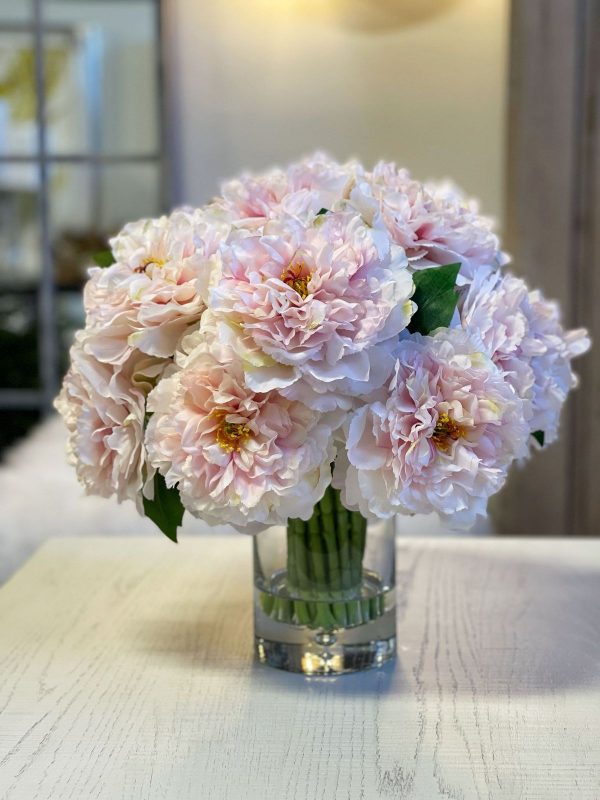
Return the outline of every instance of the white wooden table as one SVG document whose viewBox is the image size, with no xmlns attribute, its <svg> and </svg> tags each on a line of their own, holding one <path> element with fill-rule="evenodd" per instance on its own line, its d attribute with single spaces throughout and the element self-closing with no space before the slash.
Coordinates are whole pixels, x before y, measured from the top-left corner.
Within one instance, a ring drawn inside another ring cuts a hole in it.
<svg viewBox="0 0 600 800">
<path fill-rule="evenodd" d="M 302 800 L 364 798 L 583 800 L 600 798 L 600 542 L 576 540 L 398 540 L 399 656 L 393 668 L 330 679 L 309 679 L 256 665 L 252 658 L 250 541 L 244 537 L 191 539 L 176 547 L 158 536 L 152 539 L 62 539 L 47 544 L 0 592 L 0 799 L 206 800 Z"/>
</svg>

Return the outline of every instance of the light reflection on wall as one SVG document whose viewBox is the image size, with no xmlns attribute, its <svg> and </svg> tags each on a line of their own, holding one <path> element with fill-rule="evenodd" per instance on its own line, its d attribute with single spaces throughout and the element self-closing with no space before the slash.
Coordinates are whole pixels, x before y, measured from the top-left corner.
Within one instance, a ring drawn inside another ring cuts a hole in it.
<svg viewBox="0 0 600 800">
<path fill-rule="evenodd" d="M 278 0 L 265 0 L 279 13 L 291 15 L 314 15 L 324 22 L 331 22 L 351 29 L 366 30 L 389 30 L 423 22 L 446 11 L 463 0 L 378 0 L 374 2 L 370 0 L 287 0 L 283 3 Z"/>
</svg>

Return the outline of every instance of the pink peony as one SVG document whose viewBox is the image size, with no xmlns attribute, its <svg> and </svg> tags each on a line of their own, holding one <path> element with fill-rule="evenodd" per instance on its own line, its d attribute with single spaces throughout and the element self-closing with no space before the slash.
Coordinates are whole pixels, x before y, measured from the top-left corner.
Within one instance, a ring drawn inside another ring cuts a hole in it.
<svg viewBox="0 0 600 800">
<path fill-rule="evenodd" d="M 285 215 L 305 219 L 313 219 L 322 208 L 330 210 L 343 199 L 347 197 L 357 175 L 363 172 L 356 162 L 340 165 L 321 152 L 292 165 L 286 170 L 274 169 L 260 175 L 245 174 L 239 178 L 225 183 L 222 188 L 222 197 L 216 201 L 228 216 L 247 228 L 258 227 L 271 219 Z"/>
<path fill-rule="evenodd" d="M 558 305 L 546 300 L 539 291 L 530 292 L 522 280 L 510 274 L 503 275 L 493 269 L 482 269 L 476 276 L 461 300 L 460 307 L 461 322 L 464 328 L 480 337 L 489 356 L 504 371 L 506 379 L 524 401 L 524 412 L 531 432 L 543 431 L 546 444 L 557 438 L 561 410 L 570 389 L 577 385 L 577 381 L 570 365 L 571 360 L 589 349 L 589 339 L 583 329 L 567 331 L 561 325 Z"/>
<path fill-rule="evenodd" d="M 480 350 L 479 346 L 462 331 L 445 329 L 426 337 L 415 334 L 404 338 L 398 347 L 395 373 L 388 390 L 378 400 L 362 407 L 351 418 L 347 435 L 348 466 L 344 487 L 345 503 L 367 514 L 385 517 L 397 512 L 411 514 L 436 512 L 452 525 L 463 527 L 473 523 L 477 515 L 485 513 L 487 498 L 501 488 L 509 465 L 515 458 L 524 454 L 529 430 L 523 418 L 522 404 L 500 371 Z"/>
<path fill-rule="evenodd" d="M 229 230 L 228 223 L 208 212 L 187 212 L 181 209 L 168 217 L 152 220 L 144 220 L 128 225 L 110 242 L 117 262 L 106 269 L 92 268 L 84 296 L 88 328 L 94 329 L 94 336 L 88 339 L 87 346 L 93 356 L 107 363 L 120 364 L 129 358 L 134 349 L 160 358 L 173 355 L 177 341 L 189 325 L 197 321 L 205 308 L 210 285 L 220 267 L 217 252 L 218 246 Z"/>
<path fill-rule="evenodd" d="M 330 465 L 334 456 L 332 433 L 338 422 L 335 417 L 317 415 L 303 404 L 284 398 L 278 391 L 255 392 L 246 385 L 240 363 L 228 349 L 201 333 L 184 340 L 186 352 L 179 360 L 186 367 L 163 379 L 148 398 L 148 408 L 153 414 L 147 429 L 146 441 L 150 463 L 164 474 L 168 486 L 177 485 L 184 506 L 193 513 L 215 523 L 229 523 L 255 531 L 266 526 L 285 522 L 288 517 L 308 519 L 331 479 Z"/>
<path fill-rule="evenodd" d="M 227 246 L 222 249 L 223 277 L 210 296 L 211 312 L 229 329 L 232 345 L 244 361 L 247 385 L 258 391 L 291 387 L 303 378 L 324 388 L 335 381 L 346 380 L 372 389 L 371 359 L 378 359 L 377 346 L 393 338 L 406 327 L 415 307 L 410 298 L 414 288 L 401 248 L 391 248 L 387 235 L 365 225 L 361 217 L 349 212 L 325 213 L 307 226 L 291 218 L 265 224 L 262 234 L 239 233 L 231 236 Z"/>
<path fill-rule="evenodd" d="M 412 266 L 416 268 L 461 262 L 461 276 L 471 278 L 480 266 L 506 263 L 506 256 L 500 252 L 498 238 L 493 234 L 491 223 L 479 214 L 476 203 L 465 199 L 456 187 L 446 184 L 428 186 L 412 179 L 409 172 L 403 169 L 398 170 L 393 163 L 379 162 L 372 171 L 358 181 L 350 196 L 351 203 L 373 224 L 385 226 L 394 241 L 405 249 Z"/>
<path fill-rule="evenodd" d="M 140 505 L 145 470 L 144 431 L 145 397 L 162 375 L 164 361 L 143 356 L 131 359 L 117 371 L 110 365 L 100 362 L 86 353 L 85 343 L 88 335 L 82 332 L 78 334 L 71 350 L 71 364 L 55 406 L 62 416 L 69 431 L 68 448 L 69 459 L 76 467 L 78 478 L 88 492 L 106 497 L 116 494 L 118 500 L 133 499 Z"/>
</svg>

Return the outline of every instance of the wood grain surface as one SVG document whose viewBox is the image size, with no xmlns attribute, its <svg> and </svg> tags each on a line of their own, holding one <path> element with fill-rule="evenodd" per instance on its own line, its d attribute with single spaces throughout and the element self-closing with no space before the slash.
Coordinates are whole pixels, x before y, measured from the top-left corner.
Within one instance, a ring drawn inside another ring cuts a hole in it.
<svg viewBox="0 0 600 800">
<path fill-rule="evenodd" d="M 251 544 L 246 537 L 208 537 L 173 546 L 160 539 L 52 540 L 0 592 L 0 797 L 12 800 L 82 800 L 227 799 L 312 800 L 388 798 L 517 800 L 595 800 L 600 797 L 600 542 L 589 540 L 399 539 L 398 546 L 399 657 L 393 666 L 359 675 L 310 679 L 257 665 L 252 659 Z"/>
</svg>

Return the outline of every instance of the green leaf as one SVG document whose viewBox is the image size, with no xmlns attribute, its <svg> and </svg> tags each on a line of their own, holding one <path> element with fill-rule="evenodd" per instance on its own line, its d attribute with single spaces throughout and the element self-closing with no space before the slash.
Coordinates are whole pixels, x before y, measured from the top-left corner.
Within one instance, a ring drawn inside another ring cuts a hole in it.
<svg viewBox="0 0 600 800">
<path fill-rule="evenodd" d="M 115 263 L 114 256 L 110 250 L 105 250 L 95 253 L 92 257 L 97 266 L 104 268 L 108 267 Z"/>
<path fill-rule="evenodd" d="M 315 216 L 323 215 L 329 212 L 329 209 L 325 208 L 321 208 L 317 213 L 317 215 Z"/>
<path fill-rule="evenodd" d="M 415 291 L 412 298 L 418 307 L 408 326 L 408 330 L 412 333 L 416 332 L 426 335 L 437 328 L 449 326 L 458 300 L 458 295 L 455 288 L 456 280 L 460 267 L 460 262 L 452 264 L 419 270 L 413 274 L 413 280 L 415 284 Z"/>
<path fill-rule="evenodd" d="M 181 526 L 184 510 L 177 488 L 168 488 L 163 476 L 157 472 L 154 478 L 154 499 L 143 498 L 143 506 L 145 515 L 152 520 L 167 537 L 177 543 L 177 528 Z"/>
<path fill-rule="evenodd" d="M 544 431 L 539 430 L 538 431 L 534 431 L 531 435 L 535 438 L 541 447 L 545 446 L 544 445 L 545 437 Z"/>
</svg>

